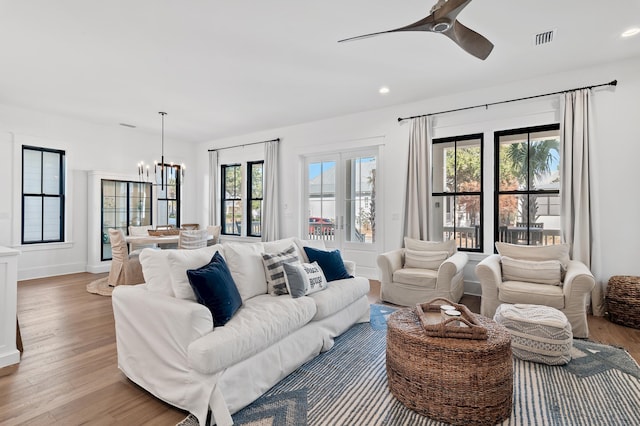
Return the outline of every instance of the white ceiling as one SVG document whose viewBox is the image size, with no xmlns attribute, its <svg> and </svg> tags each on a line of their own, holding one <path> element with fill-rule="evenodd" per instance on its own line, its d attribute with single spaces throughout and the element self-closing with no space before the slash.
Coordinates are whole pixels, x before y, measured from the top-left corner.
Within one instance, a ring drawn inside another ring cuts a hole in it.
<svg viewBox="0 0 640 426">
<path fill-rule="evenodd" d="M 105 125 L 132 124 L 145 131 L 158 132 L 160 120 L 157 111 L 167 111 L 166 136 L 194 143 L 372 109 L 595 65 L 640 55 L 640 35 L 622 40 L 621 31 L 640 26 L 640 0 L 597 1 L 593 0 L 473 0 L 457 17 L 462 23 L 487 37 L 496 47 L 484 62 L 464 52 L 445 36 L 432 33 L 394 33 L 347 43 L 336 43 L 339 39 L 403 26 L 425 17 L 436 0 L 317 0 L 253 0 L 0 0 L 0 103 L 54 113 Z M 557 28 L 555 42 L 545 46 L 533 47 L 533 34 Z M 384 84 L 392 91 L 384 96 L 377 93 Z"/>
</svg>

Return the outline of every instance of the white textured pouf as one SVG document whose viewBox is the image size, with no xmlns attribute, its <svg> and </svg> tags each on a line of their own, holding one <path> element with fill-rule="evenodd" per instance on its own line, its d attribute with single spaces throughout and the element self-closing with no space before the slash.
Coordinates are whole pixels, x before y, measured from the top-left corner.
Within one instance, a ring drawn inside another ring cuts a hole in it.
<svg viewBox="0 0 640 426">
<path fill-rule="evenodd" d="M 571 359 L 571 353 L 573 336 L 571 326 L 565 315 L 557 309 L 541 305 L 521 304 L 501 304 L 497 309 L 493 319 L 507 328 L 512 336 L 512 353 L 519 359 L 552 365 L 562 365 L 568 363 Z"/>
</svg>

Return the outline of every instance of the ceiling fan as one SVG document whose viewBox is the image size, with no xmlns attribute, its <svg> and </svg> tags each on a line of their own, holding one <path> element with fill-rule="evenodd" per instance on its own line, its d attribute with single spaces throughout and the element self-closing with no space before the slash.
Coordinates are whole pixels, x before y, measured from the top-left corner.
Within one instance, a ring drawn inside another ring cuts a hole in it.
<svg viewBox="0 0 640 426">
<path fill-rule="evenodd" d="M 339 42 L 351 41 L 374 36 L 387 33 L 406 31 L 427 31 L 436 33 L 440 33 L 448 37 L 466 51 L 472 55 L 484 60 L 489 56 L 494 46 L 488 39 L 460 23 L 457 19 L 457 15 L 469 4 L 471 0 L 439 0 L 432 8 L 428 16 L 414 23 L 400 28 L 353 37 L 341 40 Z"/>
</svg>

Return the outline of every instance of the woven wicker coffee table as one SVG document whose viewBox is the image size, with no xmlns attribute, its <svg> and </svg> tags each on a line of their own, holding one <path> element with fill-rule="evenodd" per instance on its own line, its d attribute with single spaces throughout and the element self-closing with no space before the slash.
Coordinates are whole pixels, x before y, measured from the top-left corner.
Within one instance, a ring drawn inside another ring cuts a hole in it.
<svg viewBox="0 0 640 426">
<path fill-rule="evenodd" d="M 462 425 L 494 425 L 511 416 L 512 407 L 513 371 L 510 334 L 506 328 L 485 317 L 474 315 L 480 325 L 487 328 L 487 340 L 480 340 L 427 336 L 413 307 L 394 312 L 388 319 L 386 359 L 387 375 L 390 391 L 399 401 L 412 410 L 436 420 Z"/>
</svg>

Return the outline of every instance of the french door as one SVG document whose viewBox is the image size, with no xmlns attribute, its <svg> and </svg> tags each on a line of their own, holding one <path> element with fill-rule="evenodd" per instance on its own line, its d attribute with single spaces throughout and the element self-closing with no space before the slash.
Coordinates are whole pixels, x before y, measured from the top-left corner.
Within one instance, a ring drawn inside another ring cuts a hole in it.
<svg viewBox="0 0 640 426">
<path fill-rule="evenodd" d="M 378 161 L 378 147 L 353 151 L 320 155 L 307 157 L 305 162 L 306 176 L 306 211 L 302 235 L 308 239 L 320 239 L 325 241 L 325 245 L 343 250 L 370 251 L 377 251 L 378 242 L 376 224 L 376 205 L 377 201 L 376 188 L 376 173 Z"/>
</svg>

